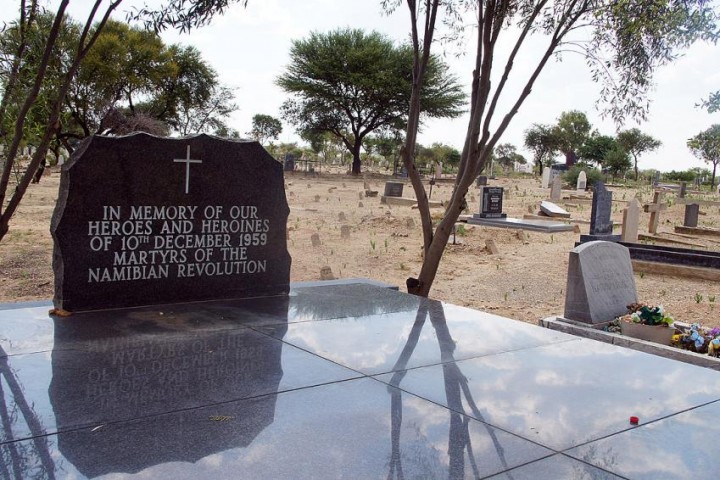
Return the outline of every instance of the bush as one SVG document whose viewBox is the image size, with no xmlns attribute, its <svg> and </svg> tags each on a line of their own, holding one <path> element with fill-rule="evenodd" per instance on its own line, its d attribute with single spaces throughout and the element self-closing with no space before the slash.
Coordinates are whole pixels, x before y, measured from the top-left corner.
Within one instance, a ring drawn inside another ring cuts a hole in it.
<svg viewBox="0 0 720 480">
<path fill-rule="evenodd" d="M 574 165 L 562 177 L 565 183 L 573 187 L 577 185 L 577 181 L 580 171 L 585 171 L 587 179 L 587 187 L 591 186 L 598 181 L 604 181 L 604 178 L 602 174 L 598 169 L 585 165 Z"/>
</svg>

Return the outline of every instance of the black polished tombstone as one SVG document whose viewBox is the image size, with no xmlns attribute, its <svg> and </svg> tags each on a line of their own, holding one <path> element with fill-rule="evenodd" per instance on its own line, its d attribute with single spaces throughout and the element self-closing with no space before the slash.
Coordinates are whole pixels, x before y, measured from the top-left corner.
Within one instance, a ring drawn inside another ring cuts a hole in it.
<svg viewBox="0 0 720 480">
<path fill-rule="evenodd" d="M 62 169 L 59 197 L 51 225 L 54 242 L 55 306 L 66 311 L 82 311 L 190 301 L 286 294 L 289 289 L 290 260 L 286 240 L 286 223 L 289 210 L 285 196 L 282 167 L 257 142 L 222 139 L 204 134 L 185 138 L 159 138 L 144 133 L 124 137 L 90 137 L 79 146 Z"/>
<path fill-rule="evenodd" d="M 503 204 L 502 204 L 504 188 L 502 187 L 486 187 L 488 186 L 482 188 L 481 205 L 481 213 L 473 215 L 477 218 L 506 218 L 507 214 L 503 213 Z"/>
<path fill-rule="evenodd" d="M 611 217 L 612 211 L 612 192 L 607 190 L 603 182 L 598 181 L 594 184 L 592 204 L 590 230 L 588 235 L 580 235 L 580 243 L 598 240 L 619 242 L 622 236 L 613 234 L 613 222 Z"/>
</svg>

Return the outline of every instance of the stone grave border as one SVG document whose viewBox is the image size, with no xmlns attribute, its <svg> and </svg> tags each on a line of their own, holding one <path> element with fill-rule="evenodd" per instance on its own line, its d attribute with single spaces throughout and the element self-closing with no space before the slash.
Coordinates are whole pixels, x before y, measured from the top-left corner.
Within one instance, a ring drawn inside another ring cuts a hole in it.
<svg viewBox="0 0 720 480">
<path fill-rule="evenodd" d="M 586 323 L 579 322 L 557 316 L 554 316 L 539 320 L 538 324 L 543 327 L 577 336 L 615 345 L 691 364 L 702 367 L 720 371 L 720 359 L 705 354 L 701 354 L 673 347 L 634 338 L 602 330 L 609 322 L 600 323 L 591 326 Z M 681 328 L 690 328 L 687 324 L 680 322 L 675 323 Z"/>
</svg>

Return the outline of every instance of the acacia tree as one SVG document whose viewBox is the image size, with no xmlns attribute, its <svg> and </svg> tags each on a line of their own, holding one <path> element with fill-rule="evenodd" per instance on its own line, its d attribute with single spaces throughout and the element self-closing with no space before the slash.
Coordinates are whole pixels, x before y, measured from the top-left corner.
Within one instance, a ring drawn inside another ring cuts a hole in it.
<svg viewBox="0 0 720 480">
<path fill-rule="evenodd" d="M 505 174 L 514 167 L 515 163 L 518 163 L 523 165 L 527 163 L 527 161 L 524 156 L 518 153 L 516 147 L 508 142 L 497 146 L 494 153 L 495 153 L 496 159 L 501 166 Z"/>
<path fill-rule="evenodd" d="M 599 165 L 605 165 L 605 159 L 609 151 L 617 148 L 618 144 L 615 138 L 595 132 L 594 134 L 586 137 L 583 144 L 581 144 L 577 150 L 579 157 L 586 162 L 594 162 Z"/>
<path fill-rule="evenodd" d="M 416 195 L 422 223 L 424 260 L 418 277 L 407 279 L 408 292 L 428 296 L 453 226 L 464 206 L 468 189 L 487 162 L 495 146 L 522 105 L 548 61 L 563 45 L 570 49 L 581 49 L 589 61 L 595 79 L 604 80 L 601 97 L 609 102 L 609 113 L 618 121 L 628 115 L 643 117 L 647 108 L 646 97 L 655 67 L 671 60 L 675 49 L 687 45 L 699 37 L 716 35 L 715 14 L 703 0 L 676 2 L 656 0 L 638 1 L 548 0 L 511 2 L 495 0 L 462 1 L 418 0 L 383 0 L 383 4 L 389 11 L 404 3 L 408 6 L 413 52 L 413 87 L 409 109 L 406 141 L 401 152 Z M 445 13 L 450 23 L 473 17 L 476 22 L 475 64 L 472 74 L 469 123 L 453 193 L 437 226 L 433 226 L 426 192 L 413 161 L 418 128 L 422 91 L 439 14 Z M 505 91 L 518 53 L 533 34 L 533 45 L 544 45 L 534 62 L 530 65 L 530 72 L 519 92 Z M 502 34 L 510 50 L 502 62 L 497 46 Z M 509 109 L 503 114 L 496 113 L 501 96 L 509 99 Z M 464 16 L 463 7 L 475 10 Z M 589 34 L 589 38 L 579 39 L 580 34 Z M 647 15 L 648 9 L 653 9 L 653 16 Z"/>
<path fill-rule="evenodd" d="M 353 156 L 352 174 L 359 174 L 361 169 L 360 151 L 366 136 L 375 131 L 390 132 L 401 129 L 405 122 L 412 84 L 412 50 L 406 46 L 396 47 L 393 42 L 377 32 L 366 33 L 357 29 L 343 29 L 326 33 L 311 33 L 307 39 L 294 41 L 290 53 L 290 62 L 286 72 L 277 78 L 277 85 L 295 97 L 286 101 L 282 107 L 283 115 L 301 131 L 329 132 L 341 139 Z M 457 117 L 461 112 L 460 107 L 465 97 L 454 77 L 448 74 L 446 66 L 436 57 L 430 57 L 428 65 L 420 113 L 430 117 Z"/>
<path fill-rule="evenodd" d="M 566 165 L 573 165 L 577 160 L 577 152 L 586 142 L 590 135 L 591 126 L 584 112 L 574 111 L 563 112 L 558 119 L 557 123 L 553 128 L 553 134 L 557 141 L 559 149 L 566 157 Z"/>
<path fill-rule="evenodd" d="M 261 114 L 255 114 L 252 119 L 252 129 L 248 133 L 250 136 L 261 144 L 264 144 L 266 140 L 276 140 L 282 132 L 282 124 L 280 120 L 269 115 Z"/>
<path fill-rule="evenodd" d="M 649 135 L 642 132 L 637 128 L 634 128 L 618 132 L 617 140 L 624 150 L 633 157 L 634 165 L 635 180 L 637 181 L 639 177 L 638 164 L 638 156 L 646 152 L 650 152 L 655 150 L 661 146 L 662 142 Z"/>
<path fill-rule="evenodd" d="M 551 166 L 555 155 L 559 150 L 558 142 L 556 138 L 553 134 L 552 127 L 548 125 L 534 124 L 531 128 L 525 131 L 524 136 L 524 141 L 525 147 L 533 151 L 535 164 L 539 170 L 539 174 L 542 175 L 544 166 Z"/>
<path fill-rule="evenodd" d="M 694 155 L 707 163 L 712 164 L 711 189 L 714 189 L 716 173 L 716 169 L 720 161 L 720 124 L 715 124 L 706 130 L 687 140 L 687 144 Z"/>
</svg>

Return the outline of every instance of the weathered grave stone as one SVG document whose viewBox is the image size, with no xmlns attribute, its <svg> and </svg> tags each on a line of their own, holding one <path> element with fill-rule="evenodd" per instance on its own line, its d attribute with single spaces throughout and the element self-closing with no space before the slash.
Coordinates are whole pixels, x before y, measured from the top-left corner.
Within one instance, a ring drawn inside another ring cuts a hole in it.
<svg viewBox="0 0 720 480">
<path fill-rule="evenodd" d="M 484 175 L 481 175 L 477 177 L 476 184 L 477 187 L 485 186 L 487 185 L 488 177 Z"/>
<path fill-rule="evenodd" d="M 580 245 L 571 251 L 569 261 L 564 316 L 569 319 L 593 324 L 610 321 L 627 312 L 627 305 L 637 302 L 637 295 L 629 251 L 626 247 L 614 242 L 591 241 Z"/>
<path fill-rule="evenodd" d="M 549 188 L 550 184 L 551 170 L 549 167 L 543 170 L 542 178 L 541 183 L 541 187 L 545 189 L 545 188 Z"/>
<path fill-rule="evenodd" d="M 648 228 L 649 233 L 656 234 L 659 223 L 659 214 L 667 209 L 667 204 L 663 200 L 664 195 L 663 192 L 654 192 L 653 203 L 644 205 L 643 209 L 646 213 L 651 212 Z"/>
<path fill-rule="evenodd" d="M 621 238 L 623 242 L 635 243 L 638 239 L 638 229 L 641 206 L 637 199 L 633 199 L 627 203 L 627 207 L 623 210 L 623 214 Z"/>
<path fill-rule="evenodd" d="M 532 204 L 530 205 L 528 205 L 528 209 L 527 209 L 529 214 L 533 214 L 534 216 L 535 212 L 536 214 L 535 209 Z"/>
<path fill-rule="evenodd" d="M 549 167 L 550 173 L 548 184 L 550 186 L 552 186 L 555 177 L 559 177 L 568 171 L 568 167 L 565 165 L 553 165 Z"/>
<path fill-rule="evenodd" d="M 699 212 L 700 205 L 695 203 L 690 203 L 685 206 L 685 209 L 683 226 L 688 227 L 697 227 L 698 223 L 698 218 L 700 211 Z"/>
<path fill-rule="evenodd" d="M 359 209 L 360 208 L 364 207 L 363 202 L 359 202 L 358 205 Z"/>
<path fill-rule="evenodd" d="M 552 179 L 551 193 L 550 197 L 553 202 L 557 202 L 561 201 L 562 197 L 561 190 L 562 185 L 560 176 L 557 176 Z"/>
<path fill-rule="evenodd" d="M 335 280 L 335 277 L 330 266 L 325 266 L 321 268 L 320 274 L 321 280 Z"/>
<path fill-rule="evenodd" d="M 483 191 L 481 201 L 481 210 L 479 214 L 474 214 L 479 218 L 505 218 L 508 216 L 503 211 L 502 200 L 503 202 L 503 187 L 483 187 Z"/>
<path fill-rule="evenodd" d="M 283 170 L 288 172 L 296 170 L 295 169 L 295 156 L 291 153 L 287 153 L 285 154 Z"/>
<path fill-rule="evenodd" d="M 485 241 L 487 250 L 489 251 L 491 255 L 496 255 L 500 253 L 500 252 L 494 240 L 492 239 L 488 239 Z"/>
<path fill-rule="evenodd" d="M 585 171 L 581 171 L 578 176 L 576 187 L 577 192 L 578 191 L 582 191 L 584 192 L 586 190 L 587 178 Z"/>
<path fill-rule="evenodd" d="M 680 183 L 679 198 L 685 198 L 687 189 L 687 182 L 682 182 Z"/>
<path fill-rule="evenodd" d="M 289 212 L 284 189 L 282 167 L 256 142 L 220 139 L 206 135 L 172 139 L 155 137 L 144 133 L 120 137 L 91 137 L 82 142 L 62 169 L 59 196 L 50 226 L 54 241 L 55 307 L 69 312 L 155 304 L 282 294 L 288 293 L 290 262 L 286 240 L 286 223 Z"/>
<path fill-rule="evenodd" d="M 662 174 L 658 171 L 656 171 L 655 174 L 654 178 L 653 185 L 656 186 L 660 183 L 661 175 Z"/>
<path fill-rule="evenodd" d="M 344 222 L 348 220 L 347 219 L 346 216 L 344 212 L 340 212 L 338 215 L 338 219 L 340 222 Z"/>
<path fill-rule="evenodd" d="M 443 174 L 443 167 L 442 163 L 438 163 L 435 167 L 435 178 L 437 179 L 441 179 Z"/>
<path fill-rule="evenodd" d="M 406 227 L 409 228 L 414 228 L 415 226 L 415 222 L 413 218 L 409 218 L 409 216 L 406 220 Z"/>
<path fill-rule="evenodd" d="M 471 203 L 475 203 L 476 202 L 476 198 L 475 195 L 471 195 L 470 198 Z"/>
<path fill-rule="evenodd" d="M 386 182 L 384 189 L 384 197 L 402 197 L 404 185 L 404 183 L 400 182 Z"/>
<path fill-rule="evenodd" d="M 365 195 L 364 196 L 364 192 L 358 192 L 359 198 L 359 199 L 363 199 Z"/>
<path fill-rule="evenodd" d="M 541 212 L 550 217 L 570 218 L 570 213 L 565 210 L 557 205 L 551 202 L 545 201 L 541 201 L 540 206 Z"/>
<path fill-rule="evenodd" d="M 309 190 L 311 188 L 311 184 L 308 184 L 306 185 Z"/>
<path fill-rule="evenodd" d="M 351 234 L 350 226 L 346 225 L 342 225 L 341 228 L 341 238 L 345 239 L 350 238 L 350 232 Z"/>
<path fill-rule="evenodd" d="M 321 198 L 320 195 L 315 195 L 314 197 L 314 201 L 317 202 L 319 202 Z"/>
<path fill-rule="evenodd" d="M 320 237 L 318 233 L 313 233 L 311 236 L 311 243 L 313 247 L 317 247 L 321 246 L 321 242 Z"/>
<path fill-rule="evenodd" d="M 591 219 L 589 235 L 581 235 L 580 242 L 587 242 L 595 240 L 603 240 L 616 242 L 620 240 L 620 235 L 613 235 L 613 224 L 611 219 L 612 207 L 612 192 L 607 190 L 603 182 L 599 181 L 594 184 L 594 191 L 592 201 Z"/>
</svg>

